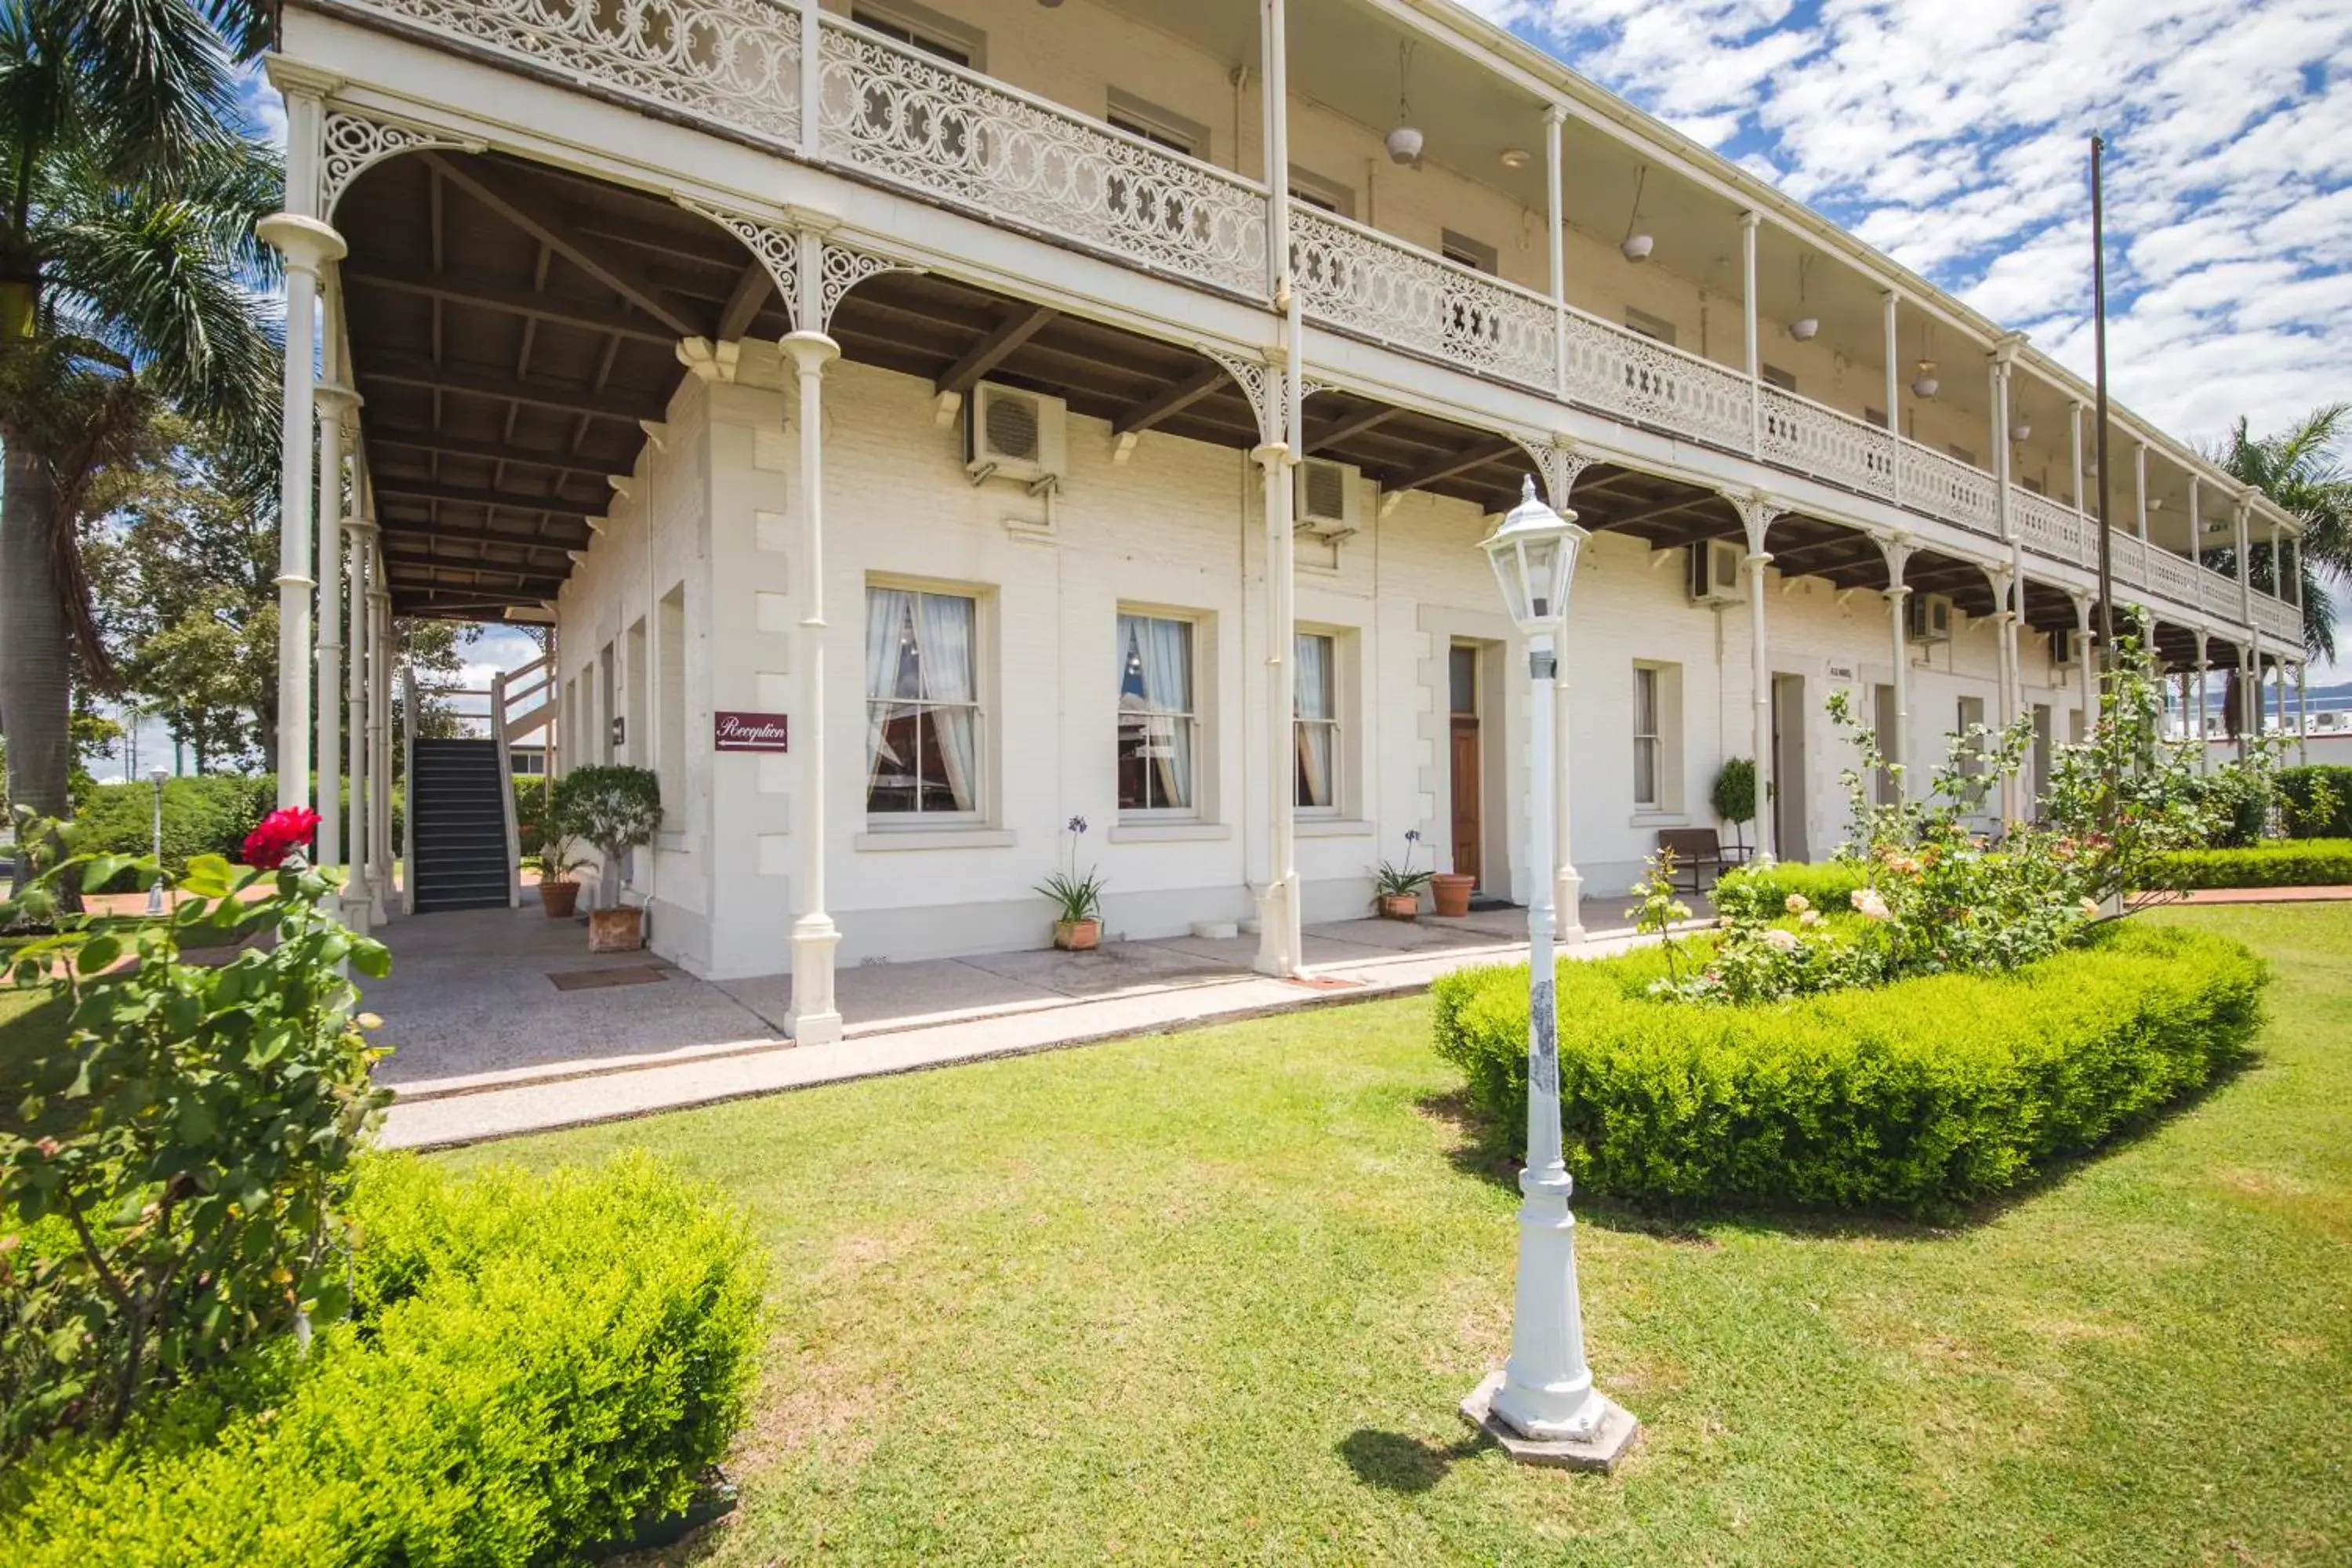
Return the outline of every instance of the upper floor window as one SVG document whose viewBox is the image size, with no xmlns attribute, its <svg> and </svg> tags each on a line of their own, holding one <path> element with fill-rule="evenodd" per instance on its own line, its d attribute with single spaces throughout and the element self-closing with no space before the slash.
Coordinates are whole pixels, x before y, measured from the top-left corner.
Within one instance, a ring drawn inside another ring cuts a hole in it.
<svg viewBox="0 0 2352 1568">
<path fill-rule="evenodd" d="M 1673 322 L 1630 306 L 1625 310 L 1626 325 L 1634 332 L 1673 347 L 1676 341 L 1676 328 Z"/>
<path fill-rule="evenodd" d="M 1498 257 L 1495 247 L 1455 231 L 1446 229 L 1442 231 L 1441 253 L 1446 259 L 1491 276 L 1498 271 Z"/>
<path fill-rule="evenodd" d="M 1196 760 L 1200 754 L 1194 665 L 1195 622 L 1176 618 L 1123 614 L 1118 616 L 1119 674 L 1117 729 L 1118 808 L 1124 813 L 1156 812 L 1188 814 L 1197 810 Z"/>
<path fill-rule="evenodd" d="M 1107 121 L 1115 128 L 1184 155 L 1204 161 L 1209 157 L 1210 137 L 1206 126 L 1113 87 L 1108 93 Z"/>
<path fill-rule="evenodd" d="M 984 731 L 980 693 L 977 600 L 967 595 L 868 586 L 866 654 L 868 765 L 867 810 L 872 815 L 937 820 L 970 819 L 979 814 Z"/>
<path fill-rule="evenodd" d="M 894 0 L 886 7 L 855 6 L 850 18 L 857 25 L 960 67 L 980 68 L 982 35 L 960 24 L 906 0 Z"/>
<path fill-rule="evenodd" d="M 1337 773 L 1340 759 L 1337 658 L 1338 639 L 1330 634 L 1302 632 L 1296 635 L 1294 658 L 1295 805 L 1298 809 L 1335 815 L 1339 804 Z"/>
<path fill-rule="evenodd" d="M 1977 462 L 1976 456 L 1971 449 L 1954 444 L 1948 444 L 1947 449 L 1948 456 L 1963 463 L 1974 467 Z"/>
<path fill-rule="evenodd" d="M 1355 211 L 1354 195 L 1351 188 L 1292 164 L 1289 169 L 1290 194 L 1294 199 L 1312 207 L 1341 217 L 1353 218 Z"/>
<path fill-rule="evenodd" d="M 1793 374 L 1769 363 L 1760 363 L 1759 368 L 1759 377 L 1764 383 L 1788 393 L 1794 394 L 1798 392 L 1797 380 Z"/>
</svg>

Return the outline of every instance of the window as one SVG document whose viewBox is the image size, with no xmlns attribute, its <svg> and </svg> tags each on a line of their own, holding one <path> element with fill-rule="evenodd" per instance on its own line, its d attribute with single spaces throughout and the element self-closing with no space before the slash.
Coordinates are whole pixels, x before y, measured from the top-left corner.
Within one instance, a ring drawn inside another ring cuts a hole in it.
<svg viewBox="0 0 2352 1568">
<path fill-rule="evenodd" d="M 628 762 L 642 766 L 650 761 L 653 738 L 648 722 L 648 634 L 646 621 L 641 617 L 631 625 L 626 639 L 625 708 L 625 742 Z"/>
<path fill-rule="evenodd" d="M 685 749 L 686 720 L 685 647 L 686 644 L 685 584 L 676 584 L 657 605 L 657 678 L 659 735 L 655 752 L 667 818 L 674 823 L 683 820 L 686 802 Z"/>
<path fill-rule="evenodd" d="M 2038 496 L 2046 496 L 2047 490 L 2044 482 L 2039 479 L 2031 477 L 2024 477 L 2020 479 L 2019 482 L 2025 490 Z"/>
<path fill-rule="evenodd" d="M 1454 717 L 1475 718 L 1479 714 L 1477 693 L 1477 652 L 1474 647 L 1457 644 L 1449 647 L 1448 668 L 1450 714 Z"/>
<path fill-rule="evenodd" d="M 1442 230 L 1441 253 L 1447 260 L 1492 276 L 1498 270 L 1498 256 L 1494 247 L 1475 239 L 1449 229 Z"/>
<path fill-rule="evenodd" d="M 1785 392 L 1795 394 L 1798 390 L 1797 378 L 1790 373 L 1768 363 L 1759 363 L 1759 376 L 1764 383 Z"/>
<path fill-rule="evenodd" d="M 1289 169 L 1290 193 L 1293 198 L 1317 209 L 1339 216 L 1352 218 L 1354 215 L 1353 193 L 1350 188 L 1293 164 Z"/>
<path fill-rule="evenodd" d="M 1209 156 L 1210 137 L 1206 126 L 1112 87 L 1108 93 L 1107 121 L 1113 127 L 1186 156 L 1204 160 Z"/>
<path fill-rule="evenodd" d="M 1863 416 L 1865 423 L 1877 427 L 1884 428 L 1887 426 L 1887 420 L 1885 411 L 1864 405 Z"/>
<path fill-rule="evenodd" d="M 975 817 L 981 809 L 982 714 L 978 695 L 976 600 L 967 595 L 870 586 L 867 591 L 866 662 L 868 774 L 867 811 L 873 815 L 946 820 Z"/>
<path fill-rule="evenodd" d="M 1626 310 L 1626 323 L 1629 329 L 1637 333 L 1670 346 L 1675 345 L 1676 329 L 1671 321 L 1629 306 Z"/>
<path fill-rule="evenodd" d="M 1948 456 L 1963 463 L 1974 467 L 1978 459 L 1972 450 L 1955 444 L 1948 444 L 1947 449 Z"/>
<path fill-rule="evenodd" d="M 1985 772 L 1987 753 L 1994 742 L 1990 734 L 1969 739 L 1971 729 L 1985 723 L 1985 705 L 1982 698 L 1963 696 L 1958 700 L 1958 734 L 1964 742 L 1961 759 L 1961 770 L 1964 774 L 1974 775 Z"/>
<path fill-rule="evenodd" d="M 1336 816 L 1339 805 L 1337 775 L 1340 754 L 1338 701 L 1337 638 L 1329 634 L 1302 632 L 1296 635 L 1294 658 L 1294 724 L 1296 742 L 1296 784 L 1294 805 L 1298 809 Z"/>
<path fill-rule="evenodd" d="M 599 651 L 595 679 L 595 719 L 596 733 L 593 739 L 593 754 L 597 763 L 610 764 L 616 760 L 614 744 L 614 721 L 617 715 L 615 701 L 615 648 L 613 643 L 607 641 Z"/>
<path fill-rule="evenodd" d="M 1118 707 L 1118 805 L 1123 813 L 1170 813 L 1189 815 L 1197 811 L 1196 761 L 1200 753 L 1194 671 L 1194 623 L 1186 620 L 1121 613 L 1117 619 L 1119 679 Z"/>
<path fill-rule="evenodd" d="M 1898 804 L 1895 793 L 1895 777 L 1891 766 L 1902 763 L 1905 751 L 1895 703 L 1895 687 L 1881 682 L 1874 687 L 1874 699 L 1875 740 L 1881 755 L 1889 765 L 1874 771 L 1872 784 L 1874 800 L 1882 806 Z"/>
<path fill-rule="evenodd" d="M 860 5 L 852 10 L 851 19 L 857 25 L 961 67 L 976 68 L 979 36 L 944 17 L 912 5 L 895 5 L 887 13 Z"/>
<path fill-rule="evenodd" d="M 1659 690 L 1661 671 L 1654 667 L 1636 665 L 1633 669 L 1634 688 L 1633 751 L 1634 773 L 1634 800 L 1637 806 L 1655 809 L 1660 803 L 1663 769 L 1662 706 Z"/>
</svg>

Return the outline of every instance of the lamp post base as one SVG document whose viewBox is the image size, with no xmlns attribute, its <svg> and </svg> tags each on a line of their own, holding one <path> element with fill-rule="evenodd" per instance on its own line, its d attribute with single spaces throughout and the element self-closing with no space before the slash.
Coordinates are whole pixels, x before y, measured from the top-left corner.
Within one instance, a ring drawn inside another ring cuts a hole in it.
<svg viewBox="0 0 2352 1568">
<path fill-rule="evenodd" d="M 1635 1416 L 1597 1393 L 1591 1396 L 1599 1407 L 1599 1419 L 1589 1435 L 1571 1438 L 1538 1439 L 1525 1436 L 1493 1410 L 1493 1401 L 1505 1384 L 1507 1373 L 1499 1370 L 1489 1374 L 1458 1407 L 1464 1421 L 1487 1434 L 1517 1463 L 1609 1474 L 1630 1449 L 1640 1429 Z"/>
</svg>

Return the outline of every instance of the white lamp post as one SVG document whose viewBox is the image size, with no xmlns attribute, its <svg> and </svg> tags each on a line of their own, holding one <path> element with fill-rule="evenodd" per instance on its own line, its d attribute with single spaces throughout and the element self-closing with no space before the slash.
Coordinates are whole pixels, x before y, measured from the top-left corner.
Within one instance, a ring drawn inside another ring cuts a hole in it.
<svg viewBox="0 0 2352 1568">
<path fill-rule="evenodd" d="M 161 806 L 161 792 L 163 782 L 170 776 L 167 769 L 160 765 L 150 770 L 149 776 L 152 788 L 152 848 L 158 869 L 156 879 L 151 885 L 147 905 L 147 914 L 159 915 L 164 911 L 162 858 Z"/>
<path fill-rule="evenodd" d="M 1572 1182 L 1564 1165 L 1560 1129 L 1552 910 L 1554 706 L 1558 635 L 1563 632 L 1576 563 L 1587 531 L 1538 500 L 1530 476 L 1521 503 L 1484 543 L 1510 616 L 1528 644 L 1531 686 L 1528 802 L 1530 992 L 1528 1155 L 1520 1178 L 1522 1193 L 1512 1347 L 1506 1369 L 1489 1375 L 1463 1404 L 1461 1412 L 1519 1461 L 1607 1471 L 1629 1447 L 1639 1425 L 1628 1412 L 1595 1391 L 1584 1354 L 1570 1206 Z"/>
</svg>

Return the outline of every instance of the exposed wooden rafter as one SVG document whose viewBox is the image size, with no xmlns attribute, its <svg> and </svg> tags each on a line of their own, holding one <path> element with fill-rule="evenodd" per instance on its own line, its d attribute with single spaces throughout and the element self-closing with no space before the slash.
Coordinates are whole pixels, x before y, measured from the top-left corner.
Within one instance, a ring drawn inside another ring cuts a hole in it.
<svg viewBox="0 0 2352 1568">
<path fill-rule="evenodd" d="M 1033 306 L 1017 307 L 934 381 L 934 394 L 964 395 L 1023 345 L 1056 319 L 1060 311 L 1051 307 Z"/>
</svg>

